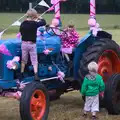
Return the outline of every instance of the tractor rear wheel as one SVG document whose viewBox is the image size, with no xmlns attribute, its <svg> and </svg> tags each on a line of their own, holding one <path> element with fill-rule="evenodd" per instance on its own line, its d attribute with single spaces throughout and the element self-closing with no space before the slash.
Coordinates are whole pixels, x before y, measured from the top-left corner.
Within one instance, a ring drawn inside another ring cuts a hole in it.
<svg viewBox="0 0 120 120">
<path fill-rule="evenodd" d="M 109 77 L 113 74 L 115 73 L 119 73 L 120 71 L 120 49 L 118 44 L 112 40 L 108 39 L 104 38 L 106 39 L 100 39 L 96 40 L 96 42 L 91 45 L 83 55 L 83 56 L 80 62 L 80 67 L 79 74 L 82 79 L 88 72 L 88 68 L 87 67 L 89 63 L 93 61 L 97 62 L 99 66 L 98 72 L 103 78 L 105 83 Z"/>
<path fill-rule="evenodd" d="M 46 89 L 42 83 L 34 81 L 34 82 L 31 83 L 26 86 L 23 91 L 20 101 L 20 111 L 21 119 L 24 120 L 47 120 L 49 111 L 49 98 L 48 93 Z"/>
<path fill-rule="evenodd" d="M 118 44 L 112 40 L 107 38 L 103 38 L 105 39 L 99 39 L 91 45 L 83 55 L 82 60 L 81 58 L 80 65 L 79 74 L 83 81 L 84 76 L 87 74 L 88 74 L 88 69 L 87 67 L 89 63 L 93 61 L 97 62 L 99 66 L 98 73 L 102 76 L 105 83 L 106 83 L 108 79 L 111 75 L 115 73 L 119 73 L 120 71 L 120 49 Z M 104 101 L 103 97 L 100 96 L 100 104 L 102 108 L 104 105 Z"/>
<path fill-rule="evenodd" d="M 106 88 L 104 96 L 105 94 L 105 99 L 104 97 L 105 101 L 105 106 L 108 111 L 109 114 L 111 114 L 115 115 L 120 114 L 120 74 L 114 74 L 107 80 L 106 84 Z"/>
</svg>

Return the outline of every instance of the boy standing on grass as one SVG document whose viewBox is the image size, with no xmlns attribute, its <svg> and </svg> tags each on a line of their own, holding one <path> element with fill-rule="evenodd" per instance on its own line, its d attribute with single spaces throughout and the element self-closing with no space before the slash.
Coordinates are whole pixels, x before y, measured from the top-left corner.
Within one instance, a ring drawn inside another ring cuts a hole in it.
<svg viewBox="0 0 120 120">
<path fill-rule="evenodd" d="M 84 115 L 83 115 L 86 119 L 87 115 L 87 112 L 91 111 L 92 113 L 92 120 L 96 120 L 96 112 L 100 111 L 99 110 L 99 93 L 103 92 L 105 88 L 105 85 L 102 78 L 98 73 L 97 75 L 98 68 L 98 64 L 96 62 L 92 62 L 88 64 L 88 68 L 89 72 L 85 77 L 82 85 L 81 92 L 82 95 L 85 96 L 85 100 L 84 111 Z"/>
</svg>

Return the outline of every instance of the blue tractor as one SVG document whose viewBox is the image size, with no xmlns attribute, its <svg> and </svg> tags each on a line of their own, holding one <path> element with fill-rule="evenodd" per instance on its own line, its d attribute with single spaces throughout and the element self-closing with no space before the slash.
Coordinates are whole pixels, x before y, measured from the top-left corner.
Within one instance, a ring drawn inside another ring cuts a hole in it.
<svg viewBox="0 0 120 120">
<path fill-rule="evenodd" d="M 21 61 L 13 61 L 15 57 L 17 56 L 21 57 L 21 41 L 17 39 L 0 40 L 0 45 L 4 45 L 11 55 L 4 54 L 0 53 L 0 96 L 8 96 L 12 95 L 16 93 L 21 96 L 20 101 L 20 114 L 22 120 L 47 120 L 49 111 L 49 101 L 57 99 L 63 94 L 70 91 L 76 90 L 80 90 L 84 76 L 88 73 L 87 65 L 92 61 L 96 61 L 98 63 L 99 67 L 98 73 L 102 76 L 106 85 L 106 89 L 104 93 L 104 98 L 100 96 L 100 100 L 101 106 L 105 106 L 110 114 L 120 114 L 120 107 L 118 103 L 120 102 L 120 91 L 119 93 L 120 87 L 120 81 L 119 77 L 120 69 L 119 65 L 120 63 L 120 50 L 119 46 L 116 42 L 112 40 L 112 35 L 104 31 L 98 31 L 95 37 L 91 29 L 80 41 L 76 48 L 74 50 L 72 54 L 68 56 L 71 61 L 68 61 L 67 57 L 62 55 L 61 50 L 61 40 L 59 35 L 53 34 L 46 33 L 43 37 L 45 41 L 41 40 L 39 36 L 37 39 L 37 48 L 39 65 L 38 70 L 38 74 L 40 78 L 40 81 L 35 81 L 33 76 L 33 68 L 30 63 L 27 64 L 25 74 L 22 83 L 18 83 L 19 74 L 20 72 L 20 67 Z M 57 72 L 61 72 L 65 74 L 64 79 L 60 80 Z M 48 55 L 43 54 L 44 46 L 51 51 Z M 12 60 L 14 64 L 11 69 L 6 64 Z M 53 28 L 49 27 L 49 29 L 53 30 Z"/>
</svg>

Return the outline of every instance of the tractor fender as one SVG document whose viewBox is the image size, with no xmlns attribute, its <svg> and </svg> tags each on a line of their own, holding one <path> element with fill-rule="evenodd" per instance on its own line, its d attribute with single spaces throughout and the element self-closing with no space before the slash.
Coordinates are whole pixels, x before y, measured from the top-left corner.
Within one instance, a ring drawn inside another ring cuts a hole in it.
<svg viewBox="0 0 120 120">
<path fill-rule="evenodd" d="M 90 31 L 88 34 L 87 34 L 81 39 L 74 52 L 74 62 L 73 60 L 74 64 L 73 62 L 74 68 L 74 79 L 76 80 L 80 79 L 80 77 L 78 73 L 80 66 L 80 61 L 84 52 L 85 52 L 88 47 L 92 44 L 95 39 L 92 35 Z"/>
</svg>

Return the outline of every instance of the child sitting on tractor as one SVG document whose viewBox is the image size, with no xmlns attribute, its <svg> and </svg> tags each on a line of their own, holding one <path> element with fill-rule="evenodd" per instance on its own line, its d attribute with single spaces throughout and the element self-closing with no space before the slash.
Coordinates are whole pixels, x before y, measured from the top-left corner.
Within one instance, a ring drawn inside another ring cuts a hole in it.
<svg viewBox="0 0 120 120">
<path fill-rule="evenodd" d="M 97 73 L 98 69 L 98 65 L 96 62 L 92 62 L 88 64 L 88 68 L 89 72 L 85 77 L 82 85 L 81 92 L 82 95 L 85 96 L 85 100 L 84 111 L 84 115 L 82 116 L 87 117 L 87 112 L 91 111 L 92 113 L 92 120 L 96 120 L 96 112 L 100 111 L 99 110 L 99 93 L 103 92 L 105 88 L 105 85 L 101 76 Z"/>
<path fill-rule="evenodd" d="M 69 24 L 65 30 L 64 28 L 64 32 L 61 34 L 62 46 L 61 51 L 64 53 L 68 54 L 72 54 L 73 49 L 75 48 L 78 43 L 79 37 L 79 35 L 74 26 L 75 25 L 70 24 L 70 26 Z"/>
</svg>

